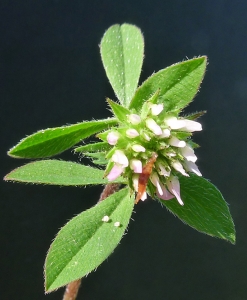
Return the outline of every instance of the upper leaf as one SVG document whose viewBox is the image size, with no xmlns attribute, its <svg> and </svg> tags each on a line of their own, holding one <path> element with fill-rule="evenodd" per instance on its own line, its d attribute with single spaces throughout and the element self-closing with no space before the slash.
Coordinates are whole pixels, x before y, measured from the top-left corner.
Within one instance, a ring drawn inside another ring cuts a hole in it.
<svg viewBox="0 0 247 300">
<path fill-rule="evenodd" d="M 63 161 L 59 160 L 42 160 L 29 163 L 14 170 L 5 176 L 4 180 L 9 181 L 13 181 L 30 183 L 43 184 L 57 185 L 72 186 L 77 186 L 93 184 L 107 184 L 108 180 L 104 178 L 104 171 L 72 162 Z M 119 178 L 113 182 L 124 182 L 123 178 L 119 177 Z"/>
<path fill-rule="evenodd" d="M 137 87 L 142 65 L 144 52 L 144 41 L 140 30 L 135 26 L 128 24 L 119 25 L 117 24 L 110 27 L 103 36 L 100 46 L 101 55 L 104 67 L 108 78 L 116 95 L 123 106 L 128 107 Z"/>
<path fill-rule="evenodd" d="M 22 140 L 8 152 L 8 156 L 9 155 L 15 158 L 41 158 L 53 156 L 62 152 L 70 148 L 82 140 L 94 134 L 107 128 L 112 125 L 116 125 L 116 119 L 105 119 L 105 120 L 85 122 L 72 125 L 54 128 L 48 128 L 48 129 L 39 131 L 27 137 Z"/>
<path fill-rule="evenodd" d="M 194 174 L 190 174 L 190 177 L 180 176 L 179 180 L 180 182 L 181 197 L 184 203 L 184 206 L 179 205 L 175 199 L 168 201 L 160 200 L 169 210 L 180 218 L 184 222 L 201 232 L 227 240 L 234 244 L 235 242 L 235 231 L 234 224 L 227 205 L 221 193 L 215 186 L 205 179 Z"/>
<path fill-rule="evenodd" d="M 51 245 L 45 263 L 45 287 L 48 292 L 65 285 L 86 275 L 100 265 L 113 251 L 121 239 L 127 227 L 134 205 L 134 198 L 129 193 L 129 189 L 124 189 L 115 193 L 91 209 L 87 210 L 75 217 L 64 226 L 59 232 L 57 236 Z M 109 216 L 109 222 L 103 222 L 102 219 L 105 216 Z M 119 227 L 113 226 L 117 222 L 121 222 Z"/>
<path fill-rule="evenodd" d="M 144 102 L 150 98 L 153 94 L 159 90 L 159 103 L 163 103 L 166 111 L 177 110 L 181 110 L 190 103 L 196 94 L 204 75 L 206 67 L 206 56 L 197 58 L 178 63 L 166 68 L 166 69 L 161 70 L 148 78 L 137 90 L 130 104 L 130 108 L 135 108 L 136 110 L 140 110 Z"/>
</svg>

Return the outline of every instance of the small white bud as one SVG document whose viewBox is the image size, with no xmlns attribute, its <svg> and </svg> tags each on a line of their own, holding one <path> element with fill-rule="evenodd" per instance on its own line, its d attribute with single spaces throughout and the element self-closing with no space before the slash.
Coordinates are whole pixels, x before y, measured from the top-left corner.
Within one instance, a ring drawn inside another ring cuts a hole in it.
<svg viewBox="0 0 247 300">
<path fill-rule="evenodd" d="M 172 136 L 170 140 L 169 139 L 169 144 L 176 147 L 182 148 L 186 146 L 186 142 L 184 141 L 182 141 L 177 138 L 173 136 Z"/>
<path fill-rule="evenodd" d="M 139 134 L 137 130 L 135 129 L 130 129 L 126 130 L 126 136 L 130 138 L 134 138 L 138 136 L 139 136 Z"/>
<path fill-rule="evenodd" d="M 145 152 L 146 150 L 144 147 L 138 144 L 136 144 L 132 146 L 132 149 L 136 152 Z"/>
<path fill-rule="evenodd" d="M 161 127 L 152 119 L 150 118 L 146 120 L 146 124 L 147 128 L 149 128 L 154 134 L 159 136 L 160 135 L 162 134 L 162 130 Z"/>
<path fill-rule="evenodd" d="M 141 119 L 139 115 L 135 114 L 130 114 L 129 116 L 128 114 L 128 119 L 130 123 L 134 125 L 138 125 L 141 121 Z"/>
<path fill-rule="evenodd" d="M 152 115 L 156 116 L 160 114 L 163 110 L 164 106 L 163 108 L 163 104 L 151 104 L 151 107 L 150 105 Z"/>
<path fill-rule="evenodd" d="M 110 220 L 109 215 L 108 217 L 107 215 L 103 217 L 102 220 L 104 222 L 108 222 Z"/>
<path fill-rule="evenodd" d="M 107 136 L 107 140 L 110 145 L 116 145 L 117 142 L 120 136 L 118 132 L 109 132 Z"/>
<path fill-rule="evenodd" d="M 142 173 L 142 163 L 141 161 L 136 159 L 132 159 L 131 161 L 130 159 L 130 167 L 133 171 L 134 169 L 134 173 Z"/>
<path fill-rule="evenodd" d="M 170 128 L 176 130 L 174 129 L 179 129 L 184 127 L 185 125 L 185 124 L 184 120 L 179 120 L 175 117 L 170 117 L 172 118 L 166 119 L 164 121 Z"/>
</svg>

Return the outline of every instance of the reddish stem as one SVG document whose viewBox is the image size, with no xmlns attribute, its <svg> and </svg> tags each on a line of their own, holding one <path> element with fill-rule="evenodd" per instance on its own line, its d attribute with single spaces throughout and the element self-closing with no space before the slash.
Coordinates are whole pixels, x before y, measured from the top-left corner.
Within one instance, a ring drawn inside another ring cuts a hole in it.
<svg viewBox="0 0 247 300">
<path fill-rule="evenodd" d="M 69 283 L 66 287 L 66 289 L 63 298 L 63 300 L 75 300 L 77 296 L 81 283 L 81 279 Z M 104 188 L 100 196 L 98 203 L 102 201 L 112 194 L 118 191 L 120 186 L 119 184 L 111 183 L 112 184 L 107 184 Z"/>
</svg>

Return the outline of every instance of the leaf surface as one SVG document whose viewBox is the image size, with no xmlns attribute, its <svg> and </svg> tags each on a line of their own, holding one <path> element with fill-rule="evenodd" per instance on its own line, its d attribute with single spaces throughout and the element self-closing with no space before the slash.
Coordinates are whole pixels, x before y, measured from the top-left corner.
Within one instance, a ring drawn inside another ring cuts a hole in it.
<svg viewBox="0 0 247 300">
<path fill-rule="evenodd" d="M 103 201 L 92 208 L 81 213 L 66 224 L 59 232 L 57 236 L 51 245 L 45 263 L 45 283 L 46 291 L 51 291 L 65 285 L 70 282 L 78 279 L 88 274 L 100 265 L 113 251 L 120 241 L 126 229 L 130 219 L 134 204 L 134 198 L 129 193 L 127 188 L 115 193 Z M 103 222 L 102 218 L 107 215 L 110 219 L 108 222 Z M 114 226 L 115 222 L 121 222 L 119 227 Z"/>
<path fill-rule="evenodd" d="M 22 140 L 8 152 L 9 155 L 16 158 L 27 158 L 31 159 L 48 157 L 56 155 L 70 148 L 82 140 L 98 132 L 108 128 L 108 127 L 116 124 L 116 119 L 105 119 L 105 120 L 85 122 L 72 125 L 54 128 L 48 128 L 48 129 L 39 131 L 27 137 Z"/>
<path fill-rule="evenodd" d="M 135 26 L 128 24 L 121 25 L 117 24 L 110 27 L 105 33 L 101 41 L 100 48 L 101 56 L 104 67 L 108 78 L 116 95 L 123 106 L 128 107 L 129 104 L 136 90 L 138 83 L 143 61 L 144 49 L 144 40 L 141 31 Z"/>
<path fill-rule="evenodd" d="M 220 191 L 211 183 L 207 180 L 194 174 L 190 174 L 190 177 L 180 176 L 179 180 L 180 184 L 181 197 L 184 203 L 184 206 L 179 205 L 175 199 L 169 200 L 171 201 L 160 200 L 169 210 L 177 216 L 185 223 L 197 230 L 212 236 L 227 240 L 234 244 L 235 242 L 235 231 L 234 224 L 227 205 Z"/>
</svg>

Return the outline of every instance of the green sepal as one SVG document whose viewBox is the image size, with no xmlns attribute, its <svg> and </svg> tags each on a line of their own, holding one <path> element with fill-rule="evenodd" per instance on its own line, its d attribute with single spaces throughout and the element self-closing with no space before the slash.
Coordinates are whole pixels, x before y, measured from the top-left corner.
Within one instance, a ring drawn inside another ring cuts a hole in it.
<svg viewBox="0 0 247 300">
<path fill-rule="evenodd" d="M 50 292 L 75 280 L 87 275 L 100 265 L 113 251 L 119 243 L 127 227 L 133 210 L 134 202 L 133 194 L 131 197 L 128 187 L 119 191 L 110 196 L 92 208 L 83 212 L 68 222 L 60 231 L 51 245 L 46 258 L 45 267 L 45 286 L 46 292 Z M 109 217 L 109 222 L 103 222 L 102 219 L 105 215 Z M 114 224 L 119 221 L 121 226 L 117 227 Z"/>
<path fill-rule="evenodd" d="M 160 89 L 160 93 L 158 98 L 158 102 L 164 104 L 164 108 L 166 112 L 173 111 L 179 112 L 185 107 L 192 101 L 198 90 L 201 82 L 204 76 L 206 65 L 207 60 L 205 56 L 201 56 L 203 57 L 196 58 L 178 63 L 159 71 L 148 78 L 137 90 L 131 102 L 129 107 L 130 109 L 134 108 L 138 111 L 140 110 L 144 102 L 148 100 L 158 89 Z"/>
<path fill-rule="evenodd" d="M 199 118 L 208 112 L 205 110 L 197 112 L 184 116 L 185 119 L 191 120 L 195 120 Z"/>
<path fill-rule="evenodd" d="M 124 107 L 128 107 L 137 87 L 143 61 L 144 51 L 144 41 L 140 29 L 135 26 L 128 24 L 121 25 L 117 24 L 110 27 L 105 33 L 101 41 L 100 50 L 102 60 L 106 74 L 112 86 L 112 87 L 120 102 Z"/>
<path fill-rule="evenodd" d="M 95 164 L 100 165 L 105 165 L 110 161 L 105 158 L 106 154 L 105 152 L 97 152 L 95 153 L 87 152 L 83 154 L 86 156 L 92 158 L 92 162 Z"/>
<path fill-rule="evenodd" d="M 168 200 L 160 200 L 161 203 L 165 205 L 168 209 L 185 223 L 197 230 L 211 236 L 221 238 L 229 241 L 233 244 L 235 244 L 235 230 L 234 225 L 228 206 L 219 190 L 211 183 L 207 180 L 194 174 L 190 173 L 190 177 L 179 176 L 180 188 L 181 197 L 185 205 L 181 206 L 176 199 Z"/>
<path fill-rule="evenodd" d="M 29 163 L 14 170 L 5 176 L 4 180 L 8 181 L 23 182 L 27 183 L 44 184 L 66 186 L 79 186 L 95 184 L 105 184 L 109 183 L 107 179 L 104 178 L 104 171 L 98 169 L 72 162 L 65 161 L 59 160 L 42 160 Z M 123 178 L 119 177 L 113 182 L 126 182 Z"/>
<path fill-rule="evenodd" d="M 104 119 L 104 120 L 85 122 L 67 126 L 52 128 L 47 128 L 49 129 L 39 131 L 27 137 L 22 140 L 8 152 L 8 156 L 9 155 L 15 158 L 27 158 L 31 159 L 40 158 L 50 157 L 58 154 L 70 148 L 82 140 L 100 131 L 104 130 L 117 123 L 117 119 Z"/>
<path fill-rule="evenodd" d="M 127 117 L 131 112 L 126 108 L 121 105 L 120 105 L 113 101 L 108 98 L 107 97 L 107 101 L 111 108 L 113 113 L 117 119 L 121 122 L 125 122 L 127 121 Z"/>
<path fill-rule="evenodd" d="M 98 143 L 93 143 L 84 145 L 76 148 L 75 147 L 74 152 L 93 152 L 102 151 L 106 151 L 110 150 L 112 146 L 108 143 L 106 142 L 96 142 Z"/>
</svg>

